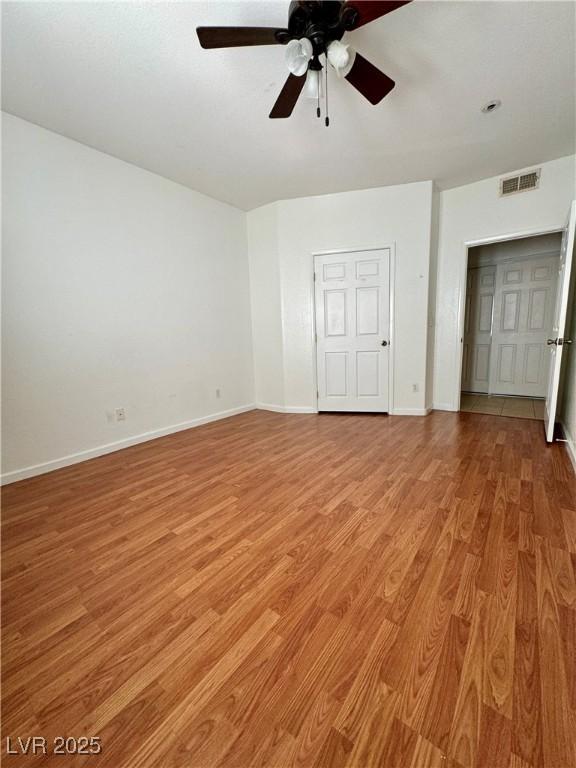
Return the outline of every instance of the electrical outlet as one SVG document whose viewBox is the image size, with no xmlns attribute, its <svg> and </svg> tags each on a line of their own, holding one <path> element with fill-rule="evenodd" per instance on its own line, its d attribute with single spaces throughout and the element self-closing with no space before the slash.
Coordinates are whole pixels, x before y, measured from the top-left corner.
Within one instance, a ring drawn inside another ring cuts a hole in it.
<svg viewBox="0 0 576 768">
<path fill-rule="evenodd" d="M 217 388 L 215 392 L 217 400 L 221 398 L 221 389 L 219 388 Z"/>
<path fill-rule="evenodd" d="M 115 418 L 117 422 L 124 421 L 126 420 L 126 415 L 125 408 L 121 407 L 123 408 L 116 408 L 114 414 L 115 412 Z"/>
<path fill-rule="evenodd" d="M 415 382 L 412 386 L 412 390 L 415 394 L 416 393 L 419 391 L 419 385 L 416 383 Z"/>
</svg>

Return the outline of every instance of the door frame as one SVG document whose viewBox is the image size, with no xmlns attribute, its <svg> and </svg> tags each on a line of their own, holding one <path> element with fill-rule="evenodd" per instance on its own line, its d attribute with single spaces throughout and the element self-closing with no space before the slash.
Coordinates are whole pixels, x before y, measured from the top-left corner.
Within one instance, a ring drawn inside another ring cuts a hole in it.
<svg viewBox="0 0 576 768">
<path fill-rule="evenodd" d="M 322 256 L 340 255 L 350 253 L 361 253 L 379 251 L 387 249 L 390 253 L 389 264 L 389 352 L 388 383 L 389 399 L 388 414 L 393 416 L 394 390 L 393 384 L 394 374 L 395 340 L 394 329 L 395 316 L 394 309 L 395 279 L 396 255 L 395 250 L 395 242 L 377 246 L 371 246 L 336 248 L 311 252 L 310 296 L 312 313 L 312 337 L 311 337 L 313 356 L 313 394 L 314 412 L 319 414 L 318 401 L 319 397 L 318 385 L 316 317 L 315 282 L 315 257 Z"/>
<path fill-rule="evenodd" d="M 463 256 L 460 267 L 458 291 L 458 331 L 456 349 L 456 373 L 454 407 L 455 411 L 461 411 L 461 386 L 463 355 L 463 342 L 465 323 L 466 295 L 468 264 L 468 252 L 470 248 L 484 245 L 488 245 L 542 235 L 559 233 L 563 232 L 563 227 L 552 227 L 531 229 L 500 235 L 495 235 L 463 242 Z"/>
</svg>

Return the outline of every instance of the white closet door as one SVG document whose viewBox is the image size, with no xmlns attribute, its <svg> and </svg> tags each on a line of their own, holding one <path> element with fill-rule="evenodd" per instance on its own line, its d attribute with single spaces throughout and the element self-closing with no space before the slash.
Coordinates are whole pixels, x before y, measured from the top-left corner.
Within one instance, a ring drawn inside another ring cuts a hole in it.
<svg viewBox="0 0 576 768">
<path fill-rule="evenodd" d="M 521 396 L 544 397 L 546 392 L 549 362 L 547 351 L 547 340 L 552 329 L 557 283 L 558 257 L 506 262 L 497 266 L 494 317 L 490 369 L 490 393 Z"/>
<path fill-rule="evenodd" d="M 315 298 L 317 350 L 318 404 L 319 411 L 344 411 L 387 412 L 389 405 L 388 379 L 390 351 L 389 322 L 389 283 L 390 255 L 389 248 L 377 251 L 355 252 L 319 256 L 315 257 Z"/>
<path fill-rule="evenodd" d="M 466 298 L 465 326 L 463 347 L 462 390 L 470 392 L 487 393 L 489 384 L 489 372 L 492 326 L 493 307 L 496 271 L 495 265 L 468 269 L 468 278 Z"/>
<path fill-rule="evenodd" d="M 568 222 L 563 234 L 558 277 L 558 288 L 551 333 L 548 342 L 549 356 L 549 374 L 545 408 L 545 422 L 546 438 L 548 442 L 553 442 L 559 392 L 562 358 L 566 351 L 565 346 L 574 342 L 565 338 L 573 257 L 575 248 L 576 222 L 576 200 L 571 205 L 569 213 Z"/>
</svg>

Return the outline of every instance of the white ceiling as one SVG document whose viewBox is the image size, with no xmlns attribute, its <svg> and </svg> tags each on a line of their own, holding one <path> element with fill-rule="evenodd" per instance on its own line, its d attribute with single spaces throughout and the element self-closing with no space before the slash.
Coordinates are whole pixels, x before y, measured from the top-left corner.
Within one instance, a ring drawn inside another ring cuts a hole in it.
<svg viewBox="0 0 576 768">
<path fill-rule="evenodd" d="M 195 36 L 196 25 L 286 25 L 288 1 L 213 2 L 3 2 L 3 106 L 6 111 L 246 210 L 277 199 L 432 179 L 446 188 L 574 153 L 575 76 L 575 4 L 571 2 L 441 2 L 430 0 L 415 2 L 346 36 L 347 41 L 397 82 L 396 89 L 379 106 L 371 106 L 346 82 L 330 78 L 330 128 L 316 118 L 313 103 L 301 98 L 290 120 L 269 120 L 268 115 L 286 75 L 283 46 L 202 51 Z M 492 115 L 481 114 L 480 107 L 492 98 L 502 99 L 503 107 Z"/>
</svg>

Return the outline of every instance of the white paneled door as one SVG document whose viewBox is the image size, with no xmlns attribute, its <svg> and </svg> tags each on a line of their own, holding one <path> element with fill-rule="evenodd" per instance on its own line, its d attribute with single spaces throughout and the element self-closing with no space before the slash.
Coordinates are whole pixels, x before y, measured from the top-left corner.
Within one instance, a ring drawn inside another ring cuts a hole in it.
<svg viewBox="0 0 576 768">
<path fill-rule="evenodd" d="M 565 338 L 572 266 L 575 246 L 576 218 L 576 201 L 574 201 L 569 212 L 568 222 L 563 234 L 560 258 L 558 285 L 551 335 L 548 341 L 549 361 L 548 387 L 545 406 L 545 429 L 547 442 L 552 442 L 554 438 L 554 432 L 558 402 L 562 357 L 566 354 L 565 347 L 572 344 L 573 340 Z"/>
<path fill-rule="evenodd" d="M 547 348 L 547 340 L 552 327 L 558 277 L 558 256 L 504 262 L 497 266 L 490 366 L 490 380 L 489 393 L 494 394 L 539 397 L 545 396 L 548 377 L 549 362 Z"/>
<path fill-rule="evenodd" d="M 383 249 L 316 256 L 314 262 L 318 396 L 318 410 L 323 411 L 387 412 L 389 407 L 390 323 L 390 249 Z"/>
<path fill-rule="evenodd" d="M 462 381 L 462 390 L 470 392 L 487 393 L 489 385 L 490 355 L 491 347 L 493 306 L 496 275 L 496 265 L 468 269 L 466 300 L 465 324 L 463 348 Z"/>
</svg>

